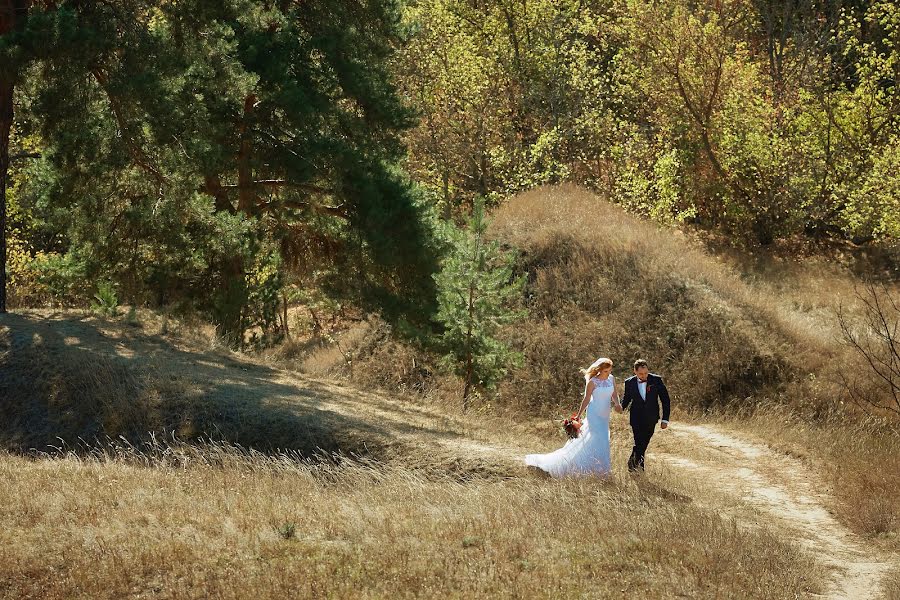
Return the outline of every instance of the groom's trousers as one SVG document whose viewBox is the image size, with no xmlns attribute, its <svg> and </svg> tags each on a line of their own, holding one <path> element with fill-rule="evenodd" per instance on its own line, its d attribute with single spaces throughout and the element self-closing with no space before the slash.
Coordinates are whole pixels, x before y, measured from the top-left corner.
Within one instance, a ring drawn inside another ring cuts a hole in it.
<svg viewBox="0 0 900 600">
<path fill-rule="evenodd" d="M 650 424 L 633 425 L 632 427 L 634 438 L 634 446 L 630 457 L 628 461 L 628 467 L 629 471 L 644 470 L 644 456 L 650 441 L 655 431 L 656 423 L 654 422 Z"/>
</svg>

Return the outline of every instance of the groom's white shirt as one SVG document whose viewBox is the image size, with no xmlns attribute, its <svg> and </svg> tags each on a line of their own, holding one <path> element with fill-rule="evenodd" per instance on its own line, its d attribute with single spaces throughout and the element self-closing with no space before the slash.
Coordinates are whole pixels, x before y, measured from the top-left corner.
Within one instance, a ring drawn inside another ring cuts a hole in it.
<svg viewBox="0 0 900 600">
<path fill-rule="evenodd" d="M 639 392 L 643 400 L 646 401 L 646 390 L 647 382 L 646 380 L 642 382 L 638 378 L 637 383 Z M 661 420 L 662 423 L 668 423 L 668 420 Z"/>
</svg>

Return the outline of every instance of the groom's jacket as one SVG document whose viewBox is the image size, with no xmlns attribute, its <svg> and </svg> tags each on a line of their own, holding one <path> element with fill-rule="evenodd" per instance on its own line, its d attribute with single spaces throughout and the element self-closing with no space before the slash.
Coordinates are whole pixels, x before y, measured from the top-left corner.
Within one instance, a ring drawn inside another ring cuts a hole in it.
<svg viewBox="0 0 900 600">
<path fill-rule="evenodd" d="M 651 373 L 647 377 L 646 400 L 642 398 L 639 391 L 637 376 L 632 376 L 625 380 L 624 395 L 622 403 L 623 408 L 627 410 L 630 405 L 630 422 L 632 426 L 648 426 L 653 425 L 660 420 L 660 403 L 662 407 L 662 420 L 668 421 L 670 414 L 670 399 L 668 391 L 661 377 Z"/>
</svg>

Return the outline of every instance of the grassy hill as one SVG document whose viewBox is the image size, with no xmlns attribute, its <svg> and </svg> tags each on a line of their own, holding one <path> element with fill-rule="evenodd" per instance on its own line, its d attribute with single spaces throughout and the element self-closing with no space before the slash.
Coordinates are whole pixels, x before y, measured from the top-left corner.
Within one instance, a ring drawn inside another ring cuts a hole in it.
<svg viewBox="0 0 900 600">
<path fill-rule="evenodd" d="M 716 256 L 678 231 L 645 223 L 576 188 L 551 188 L 516 197 L 494 214 L 492 234 L 520 252 L 519 268 L 528 274 L 527 319 L 505 333 L 526 355 L 526 363 L 505 381 L 495 404 L 482 403 L 467 415 L 458 411 L 459 382 L 436 371 L 433 357 L 390 338 L 375 318 L 335 333 L 341 347 L 304 343 L 254 357 L 221 349 L 209 327 L 139 310 L 135 319 L 61 311 L 27 311 L 0 316 L 0 507 L 0 598 L 547 597 L 802 597 L 841 589 L 841 544 L 822 550 L 814 531 L 824 526 L 831 541 L 857 537 L 852 581 L 867 581 L 892 598 L 900 593 L 900 575 L 888 559 L 900 551 L 900 444 L 891 424 L 842 406 L 834 366 L 859 369 L 837 340 L 833 309 L 852 295 L 853 276 L 823 262 L 767 262 L 762 270 L 736 272 L 734 261 Z M 601 354 L 613 356 L 620 378 L 639 354 L 668 379 L 676 401 L 673 429 L 653 440 L 648 477 L 633 479 L 622 471 L 631 444 L 625 419 L 613 420 L 613 479 L 548 482 L 522 470 L 522 454 L 556 448 L 564 441 L 552 417 L 572 408 L 581 390 L 577 369 Z M 745 441 L 722 451 L 723 435 L 679 424 L 701 418 L 720 423 Z M 786 507 L 808 520 L 805 529 L 781 517 Z"/>
<path fill-rule="evenodd" d="M 491 236 L 519 252 L 518 268 L 529 279 L 522 304 L 529 316 L 506 331 L 506 338 L 525 354 L 526 362 L 501 385 L 499 403 L 515 410 L 548 415 L 573 407 L 583 385 L 576 370 L 604 354 L 616 360 L 614 372 L 620 379 L 629 376 L 632 361 L 641 356 L 669 381 L 679 409 L 697 414 L 722 411 L 744 415 L 775 408 L 819 422 L 846 418 L 846 394 L 836 371 L 863 372 L 863 364 L 841 344 L 836 312 L 840 305 L 852 312 L 859 307 L 853 291 L 862 281 L 848 269 L 819 257 L 776 258 L 736 252 L 715 253 L 677 228 L 663 227 L 633 215 L 576 186 L 545 187 L 511 198 L 491 214 Z M 459 384 L 440 374 L 431 356 L 387 339 L 382 325 L 349 336 L 342 349 L 354 359 L 354 378 L 389 389 L 400 387 L 450 397 Z M 319 365 L 318 371 L 341 377 L 346 370 L 342 354 L 334 353 L 330 370 Z"/>
<path fill-rule="evenodd" d="M 555 448 L 561 441 L 558 430 L 548 436 L 544 420 L 461 415 L 445 407 L 288 372 L 210 346 L 202 331 L 176 330 L 151 314 L 139 314 L 140 325 L 75 313 L 31 312 L 0 316 L 0 392 L 3 398 L 0 506 L 0 588 L 0 598 L 54 598 L 499 597 L 555 598 L 641 594 L 657 597 L 753 596 L 772 591 L 787 598 L 821 589 L 815 575 L 821 569 L 790 539 L 765 526 L 737 530 L 733 518 L 693 499 L 702 495 L 699 481 L 676 475 L 659 460 L 651 466 L 652 479 L 630 479 L 621 472 L 630 447 L 625 420 L 615 422 L 613 449 L 617 475 L 613 480 L 549 481 L 528 475 L 519 462 L 525 452 Z M 91 443 L 94 436 L 133 436 L 77 449 L 78 435 Z M 204 431 L 223 442 L 197 438 Z M 147 442 L 147 428 L 159 434 Z"/>
</svg>

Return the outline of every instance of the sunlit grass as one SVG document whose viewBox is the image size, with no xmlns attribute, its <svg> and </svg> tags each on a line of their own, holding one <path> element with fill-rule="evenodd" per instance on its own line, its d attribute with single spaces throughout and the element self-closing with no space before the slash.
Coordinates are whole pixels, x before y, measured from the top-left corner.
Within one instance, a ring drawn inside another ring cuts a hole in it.
<svg viewBox="0 0 900 600">
<path fill-rule="evenodd" d="M 0 457 L 0 507 L 0 565 L 7 597 L 80 598 L 164 597 L 168 598 L 395 597 L 532 597 L 542 598 L 627 596 L 660 597 L 797 597 L 818 589 L 818 571 L 795 548 L 765 529 L 746 530 L 691 502 L 691 488 L 660 470 L 652 482 L 632 479 L 555 481 L 528 477 L 490 477 L 467 480 L 362 461 L 308 461 L 289 455 L 267 456 L 213 444 L 202 447 L 160 447 L 150 454 L 132 450 L 33 460 L 8 455 Z"/>
</svg>

